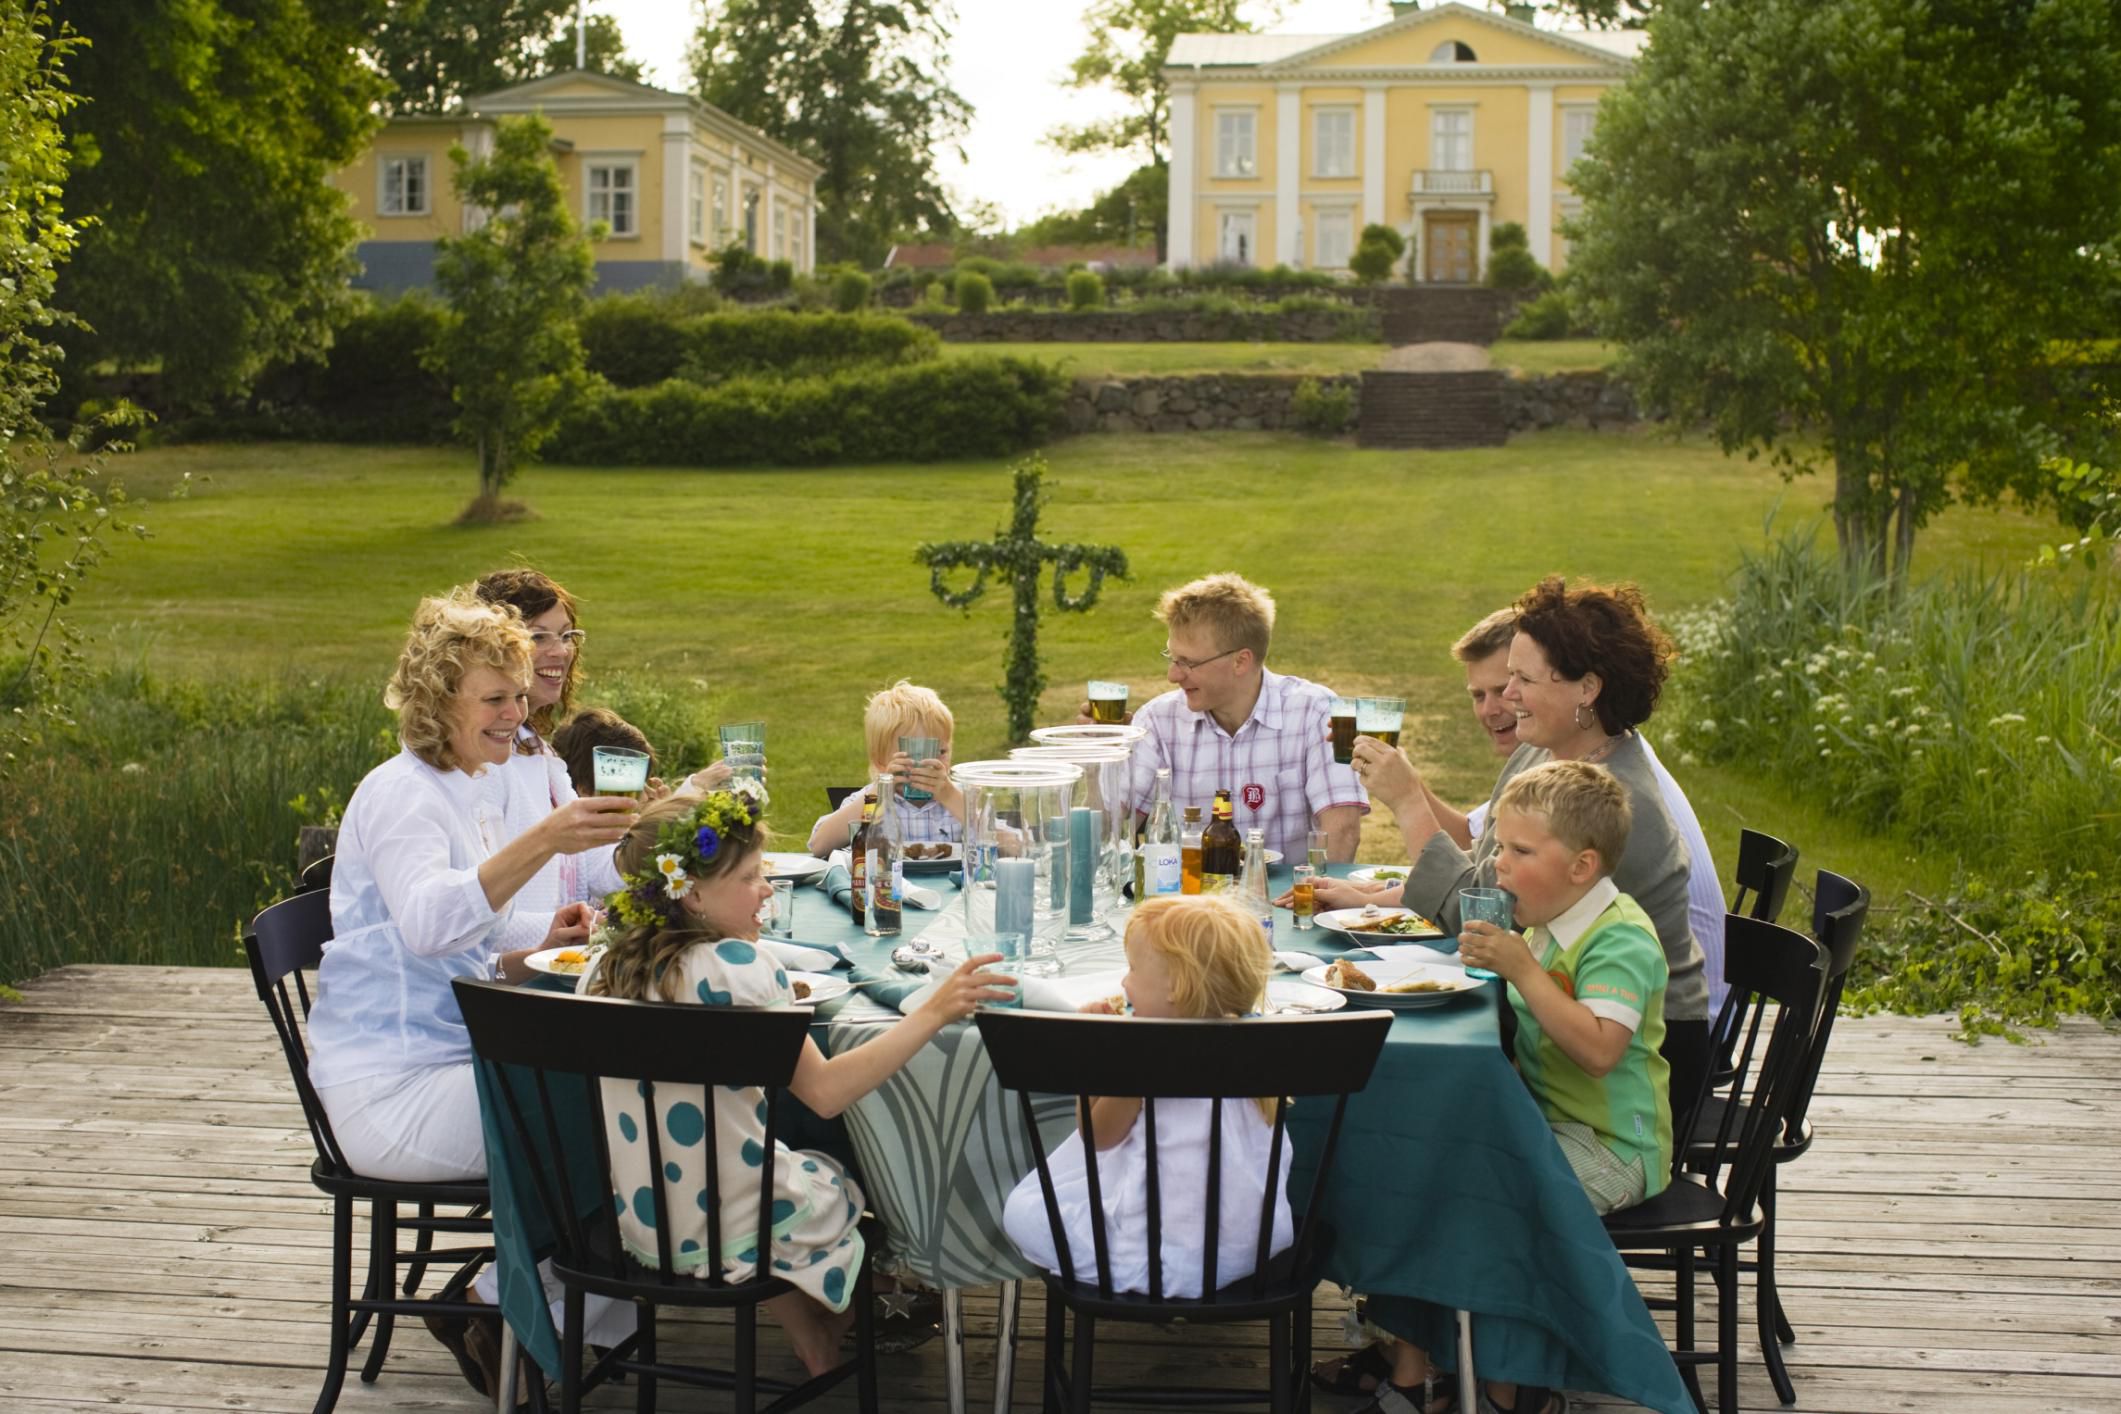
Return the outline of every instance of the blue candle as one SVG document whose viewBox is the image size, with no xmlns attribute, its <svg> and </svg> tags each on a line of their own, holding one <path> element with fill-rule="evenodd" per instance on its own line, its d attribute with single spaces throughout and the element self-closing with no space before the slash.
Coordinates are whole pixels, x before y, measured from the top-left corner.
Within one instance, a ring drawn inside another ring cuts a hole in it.
<svg viewBox="0 0 2121 1414">
<path fill-rule="evenodd" d="M 996 880 L 996 908 L 994 932 L 998 934 L 1018 934 L 1028 939 L 1033 930 L 1033 905 L 1036 865 L 1030 858 L 998 858 L 994 865 Z"/>
<path fill-rule="evenodd" d="M 1088 925 L 1094 920 L 1094 886 L 1098 852 L 1095 845 L 1097 809 L 1078 805 L 1071 810 L 1069 821 L 1070 866 L 1069 919 L 1071 925 Z"/>
</svg>

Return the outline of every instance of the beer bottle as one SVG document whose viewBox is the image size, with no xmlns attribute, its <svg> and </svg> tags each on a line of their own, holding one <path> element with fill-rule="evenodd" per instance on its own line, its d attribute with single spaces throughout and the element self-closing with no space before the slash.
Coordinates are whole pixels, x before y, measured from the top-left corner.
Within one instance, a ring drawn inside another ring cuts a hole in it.
<svg viewBox="0 0 2121 1414">
<path fill-rule="evenodd" d="M 1161 767 L 1157 773 L 1155 800 L 1148 823 L 1144 852 L 1147 861 L 1141 872 L 1150 896 L 1180 893 L 1182 886 L 1182 848 L 1170 797 L 1171 792 L 1170 769 Z"/>
<path fill-rule="evenodd" d="M 860 822 L 851 833 L 849 852 L 850 889 L 848 906 L 853 923 L 866 929 L 865 918 L 867 895 L 866 881 L 867 843 L 868 835 L 877 818 L 877 801 L 865 799 Z"/>
<path fill-rule="evenodd" d="M 1235 824 L 1231 791 L 1226 787 L 1216 792 L 1213 808 L 1213 818 L 1203 835 L 1201 857 L 1202 893 L 1213 893 L 1235 888 L 1241 866 L 1242 842 Z"/>
<path fill-rule="evenodd" d="M 1263 831 L 1255 827 L 1247 832 L 1239 894 L 1240 902 L 1262 927 L 1267 948 L 1271 951 L 1274 943 L 1274 913 L 1269 886 Z"/>
<path fill-rule="evenodd" d="M 886 805 L 878 809 L 866 832 L 866 878 L 869 894 L 865 931 L 869 936 L 894 937 L 901 931 L 903 888 L 903 861 L 899 838 L 898 813 L 894 807 Z M 879 801 L 892 801 L 893 777 L 887 772 L 878 775 L 876 792 Z"/>
<path fill-rule="evenodd" d="M 1199 894 L 1202 890 L 1202 845 L 1203 837 L 1200 806 L 1187 805 L 1184 809 L 1184 822 L 1181 837 L 1181 893 L 1189 895 Z"/>
</svg>

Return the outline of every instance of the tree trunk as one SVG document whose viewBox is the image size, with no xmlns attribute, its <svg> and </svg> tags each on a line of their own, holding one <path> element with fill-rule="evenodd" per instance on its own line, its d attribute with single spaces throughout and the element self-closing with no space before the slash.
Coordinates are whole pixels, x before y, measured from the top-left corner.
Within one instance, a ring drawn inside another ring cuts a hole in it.
<svg viewBox="0 0 2121 1414">
<path fill-rule="evenodd" d="M 1897 497 L 1897 510 L 1894 522 L 1894 558 L 1891 569 L 1893 590 L 1897 594 L 1907 582 L 1916 528 L 1915 517 L 1917 496 L 1914 488 L 1903 486 Z"/>
<path fill-rule="evenodd" d="M 1865 469 L 1843 454 L 1836 453 L 1836 484 L 1833 511 L 1838 550 L 1845 569 L 1853 573 L 1866 569 L 1881 573 L 1884 568 L 1884 525 L 1877 522 L 1877 516 L 1869 504 L 1869 482 Z"/>
</svg>

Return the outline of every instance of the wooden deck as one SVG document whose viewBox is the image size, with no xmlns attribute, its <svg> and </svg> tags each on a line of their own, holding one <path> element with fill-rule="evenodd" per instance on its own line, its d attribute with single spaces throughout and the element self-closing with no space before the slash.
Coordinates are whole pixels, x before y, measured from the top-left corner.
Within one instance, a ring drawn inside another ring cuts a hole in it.
<svg viewBox="0 0 2121 1414">
<path fill-rule="evenodd" d="M 309 1410 L 318 1389 L 328 1268 L 328 1207 L 305 1179 L 310 1150 L 269 1026 L 242 970 L 81 967 L 40 978 L 20 1006 L 0 1007 L 0 1320 L 0 1408 Z M 1841 1022 L 1813 1116 L 1821 1140 L 1783 1179 L 1783 1283 L 1800 1342 L 1787 1352 L 1803 1411 L 2121 1411 L 2121 1036 L 2079 1022 L 2026 1046 L 1953 1043 L 1946 1021 L 1869 1018 Z M 1264 1348 L 1248 1331 L 1194 1331 L 1100 1341 L 1102 1374 L 1146 1381 L 1202 1372 L 1243 1383 Z M 479 1408 L 438 1345 L 419 1328 L 400 1330 L 378 1385 L 349 1380 L 340 1410 Z M 939 1342 L 885 1361 L 885 1399 L 892 1409 L 941 1408 L 944 1394 Z M 989 1388 L 994 1301 L 984 1293 L 969 1302 L 971 1390 Z M 1743 1369 L 1746 1409 L 1779 1410 L 1755 1356 Z M 1014 1386 L 1016 1408 L 1037 1408 L 1034 1335 Z M 1319 1341 L 1334 1339 L 1338 1303 L 1321 1302 Z M 632 1407 L 624 1389 L 597 1407 Z"/>
</svg>

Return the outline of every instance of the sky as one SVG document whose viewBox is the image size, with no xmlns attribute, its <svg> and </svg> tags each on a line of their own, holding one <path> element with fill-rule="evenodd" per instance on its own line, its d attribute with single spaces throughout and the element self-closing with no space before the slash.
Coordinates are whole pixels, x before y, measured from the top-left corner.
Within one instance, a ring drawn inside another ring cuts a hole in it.
<svg viewBox="0 0 2121 1414">
<path fill-rule="evenodd" d="M 1064 155 L 1044 143 L 1045 134 L 1059 124 L 1087 122 L 1118 111 L 1120 104 L 1110 96 L 1063 87 L 1071 62 L 1084 46 L 1083 0 L 957 0 L 950 61 L 953 85 L 976 110 L 961 161 L 951 152 L 938 165 L 962 212 L 974 202 L 991 203 L 1012 227 L 1051 211 L 1079 208 L 1122 179 L 1136 164 L 1132 157 Z M 616 18 L 630 54 L 645 64 L 650 82 L 669 89 L 690 89 L 686 50 L 698 22 L 698 0 L 587 0 L 591 12 Z M 1389 0 L 1283 0 L 1278 21 L 1269 23 L 1269 5 L 1253 4 L 1251 18 L 1265 28 L 1304 33 L 1348 33 L 1388 19 Z"/>
</svg>

